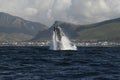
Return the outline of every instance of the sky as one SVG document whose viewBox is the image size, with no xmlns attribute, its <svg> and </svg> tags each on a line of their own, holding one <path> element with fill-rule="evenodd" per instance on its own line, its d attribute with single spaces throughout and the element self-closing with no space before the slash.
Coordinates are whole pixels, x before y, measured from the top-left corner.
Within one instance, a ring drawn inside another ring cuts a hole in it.
<svg viewBox="0 0 120 80">
<path fill-rule="evenodd" d="M 40 22 L 49 26 L 53 24 L 55 20 L 69 22 L 77 24 L 89 24 L 99 22 L 106 20 L 117 18 L 119 18 L 120 16 L 120 0 L 0 0 L 0 12 L 4 12 L 17 16 L 21 17 L 25 19 L 33 21 Z"/>
</svg>

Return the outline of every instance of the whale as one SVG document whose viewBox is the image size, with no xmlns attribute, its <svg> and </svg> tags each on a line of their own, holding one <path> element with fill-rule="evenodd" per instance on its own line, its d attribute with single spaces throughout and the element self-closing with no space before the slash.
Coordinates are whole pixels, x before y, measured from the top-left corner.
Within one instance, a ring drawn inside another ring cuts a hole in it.
<svg viewBox="0 0 120 80">
<path fill-rule="evenodd" d="M 54 31 L 56 35 L 56 36 L 60 42 L 63 35 L 64 35 L 60 27 L 58 26 L 59 27 L 54 27 Z"/>
<path fill-rule="evenodd" d="M 77 50 L 77 48 L 75 44 L 73 44 L 65 34 L 60 26 L 55 26 L 53 29 L 52 43 L 50 46 L 50 49 L 53 50 Z"/>
</svg>

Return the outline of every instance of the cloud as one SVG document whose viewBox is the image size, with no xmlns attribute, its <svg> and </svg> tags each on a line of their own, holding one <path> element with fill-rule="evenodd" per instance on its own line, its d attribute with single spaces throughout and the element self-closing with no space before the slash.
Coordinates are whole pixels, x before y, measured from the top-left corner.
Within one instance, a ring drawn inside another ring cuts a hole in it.
<svg viewBox="0 0 120 80">
<path fill-rule="evenodd" d="M 31 16 L 36 15 L 38 11 L 36 10 L 38 9 L 32 8 L 25 8 L 25 14 L 29 16 Z"/>
<path fill-rule="evenodd" d="M 41 22 L 48 25 L 52 25 L 55 20 L 59 20 L 64 21 L 71 22 L 79 24 L 84 24 L 93 23 L 109 19 L 116 18 L 120 17 L 120 0 L 0 0 L 0 12 L 6 12 L 11 14 L 14 15 L 25 18 L 26 19 L 33 21 Z"/>
</svg>

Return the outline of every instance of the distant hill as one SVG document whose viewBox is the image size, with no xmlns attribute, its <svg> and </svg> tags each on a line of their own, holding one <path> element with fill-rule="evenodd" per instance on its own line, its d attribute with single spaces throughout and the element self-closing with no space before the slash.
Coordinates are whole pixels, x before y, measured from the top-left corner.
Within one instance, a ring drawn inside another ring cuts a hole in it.
<svg viewBox="0 0 120 80">
<path fill-rule="evenodd" d="M 7 13 L 0 12 L 0 38 L 0 42 L 2 40 L 6 40 L 6 41 L 10 39 L 7 39 L 7 36 L 11 37 L 13 36 L 17 36 L 12 39 L 15 40 L 19 39 L 23 40 L 22 36 L 20 39 L 19 37 L 21 34 L 24 35 L 24 40 L 27 40 L 31 38 L 31 36 L 33 36 L 37 34 L 39 32 L 37 31 L 42 31 L 48 28 L 47 26 L 37 22 L 34 22 L 22 19 L 22 18 L 15 16 L 13 16 Z M 4 38 L 1 37 L 2 36 L 4 36 Z M 12 36 L 11 35 L 12 33 Z"/>
<path fill-rule="evenodd" d="M 66 23 L 59 21 L 54 21 L 56 22 L 52 25 L 54 26 L 52 26 L 48 29 L 43 31 L 39 31 L 39 33 L 31 40 L 50 40 L 52 36 L 52 32 L 54 27 L 55 26 L 59 24 L 59 26 L 61 26 L 64 31 L 66 31 L 67 34 L 71 34 L 69 35 L 72 36 L 76 35 L 74 31 L 74 29 L 77 29 L 75 28 L 79 26 L 73 25 L 75 24 Z"/>
<path fill-rule="evenodd" d="M 9 41 L 22 41 L 31 40 L 29 39 L 33 38 L 33 36 L 25 34 L 19 33 L 10 33 L 12 34 L 4 33 L 0 33 L 0 42 Z"/>
<path fill-rule="evenodd" d="M 39 31 L 39 32 L 33 40 L 46 40 L 51 39 L 52 31 L 54 26 L 58 25 L 62 27 L 63 30 L 69 38 L 73 39 L 82 40 L 88 40 L 86 41 L 93 40 L 100 40 L 115 41 L 120 41 L 120 18 L 115 19 L 109 20 L 108 20 L 98 23 L 86 25 L 77 25 L 69 23 L 58 21 L 56 21 L 53 25 L 53 26 L 48 29 L 43 31 Z"/>
</svg>

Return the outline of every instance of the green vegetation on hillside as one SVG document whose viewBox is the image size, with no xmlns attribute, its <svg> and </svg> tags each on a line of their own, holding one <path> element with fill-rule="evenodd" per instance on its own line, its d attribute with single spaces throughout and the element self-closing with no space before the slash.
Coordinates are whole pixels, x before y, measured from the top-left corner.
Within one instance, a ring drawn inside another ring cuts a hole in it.
<svg viewBox="0 0 120 80">
<path fill-rule="evenodd" d="M 118 40 L 119 39 L 120 41 L 120 23 L 116 22 L 115 23 L 111 23 L 107 24 L 97 27 L 89 29 L 86 29 L 82 31 L 78 32 L 79 36 L 79 39 L 90 40 L 94 39 L 99 40 Z"/>
<path fill-rule="evenodd" d="M 114 19 L 105 21 L 98 23 L 86 25 L 77 25 L 69 23 L 61 22 L 62 21 L 57 21 L 53 24 L 54 25 L 48 29 L 43 31 L 41 31 L 37 34 L 33 40 L 41 40 L 45 39 L 43 40 L 47 39 L 45 40 L 51 39 L 52 35 L 52 33 L 53 27 L 56 27 L 54 26 L 59 25 L 67 35 L 69 37 L 72 39 L 83 40 L 100 40 L 115 41 L 120 41 L 120 18 L 116 18 L 118 19 Z"/>
<path fill-rule="evenodd" d="M 14 34 L 1 33 L 0 34 L 0 41 L 22 41 L 29 40 L 33 37 L 30 35 L 22 34 L 12 33 Z"/>
</svg>

